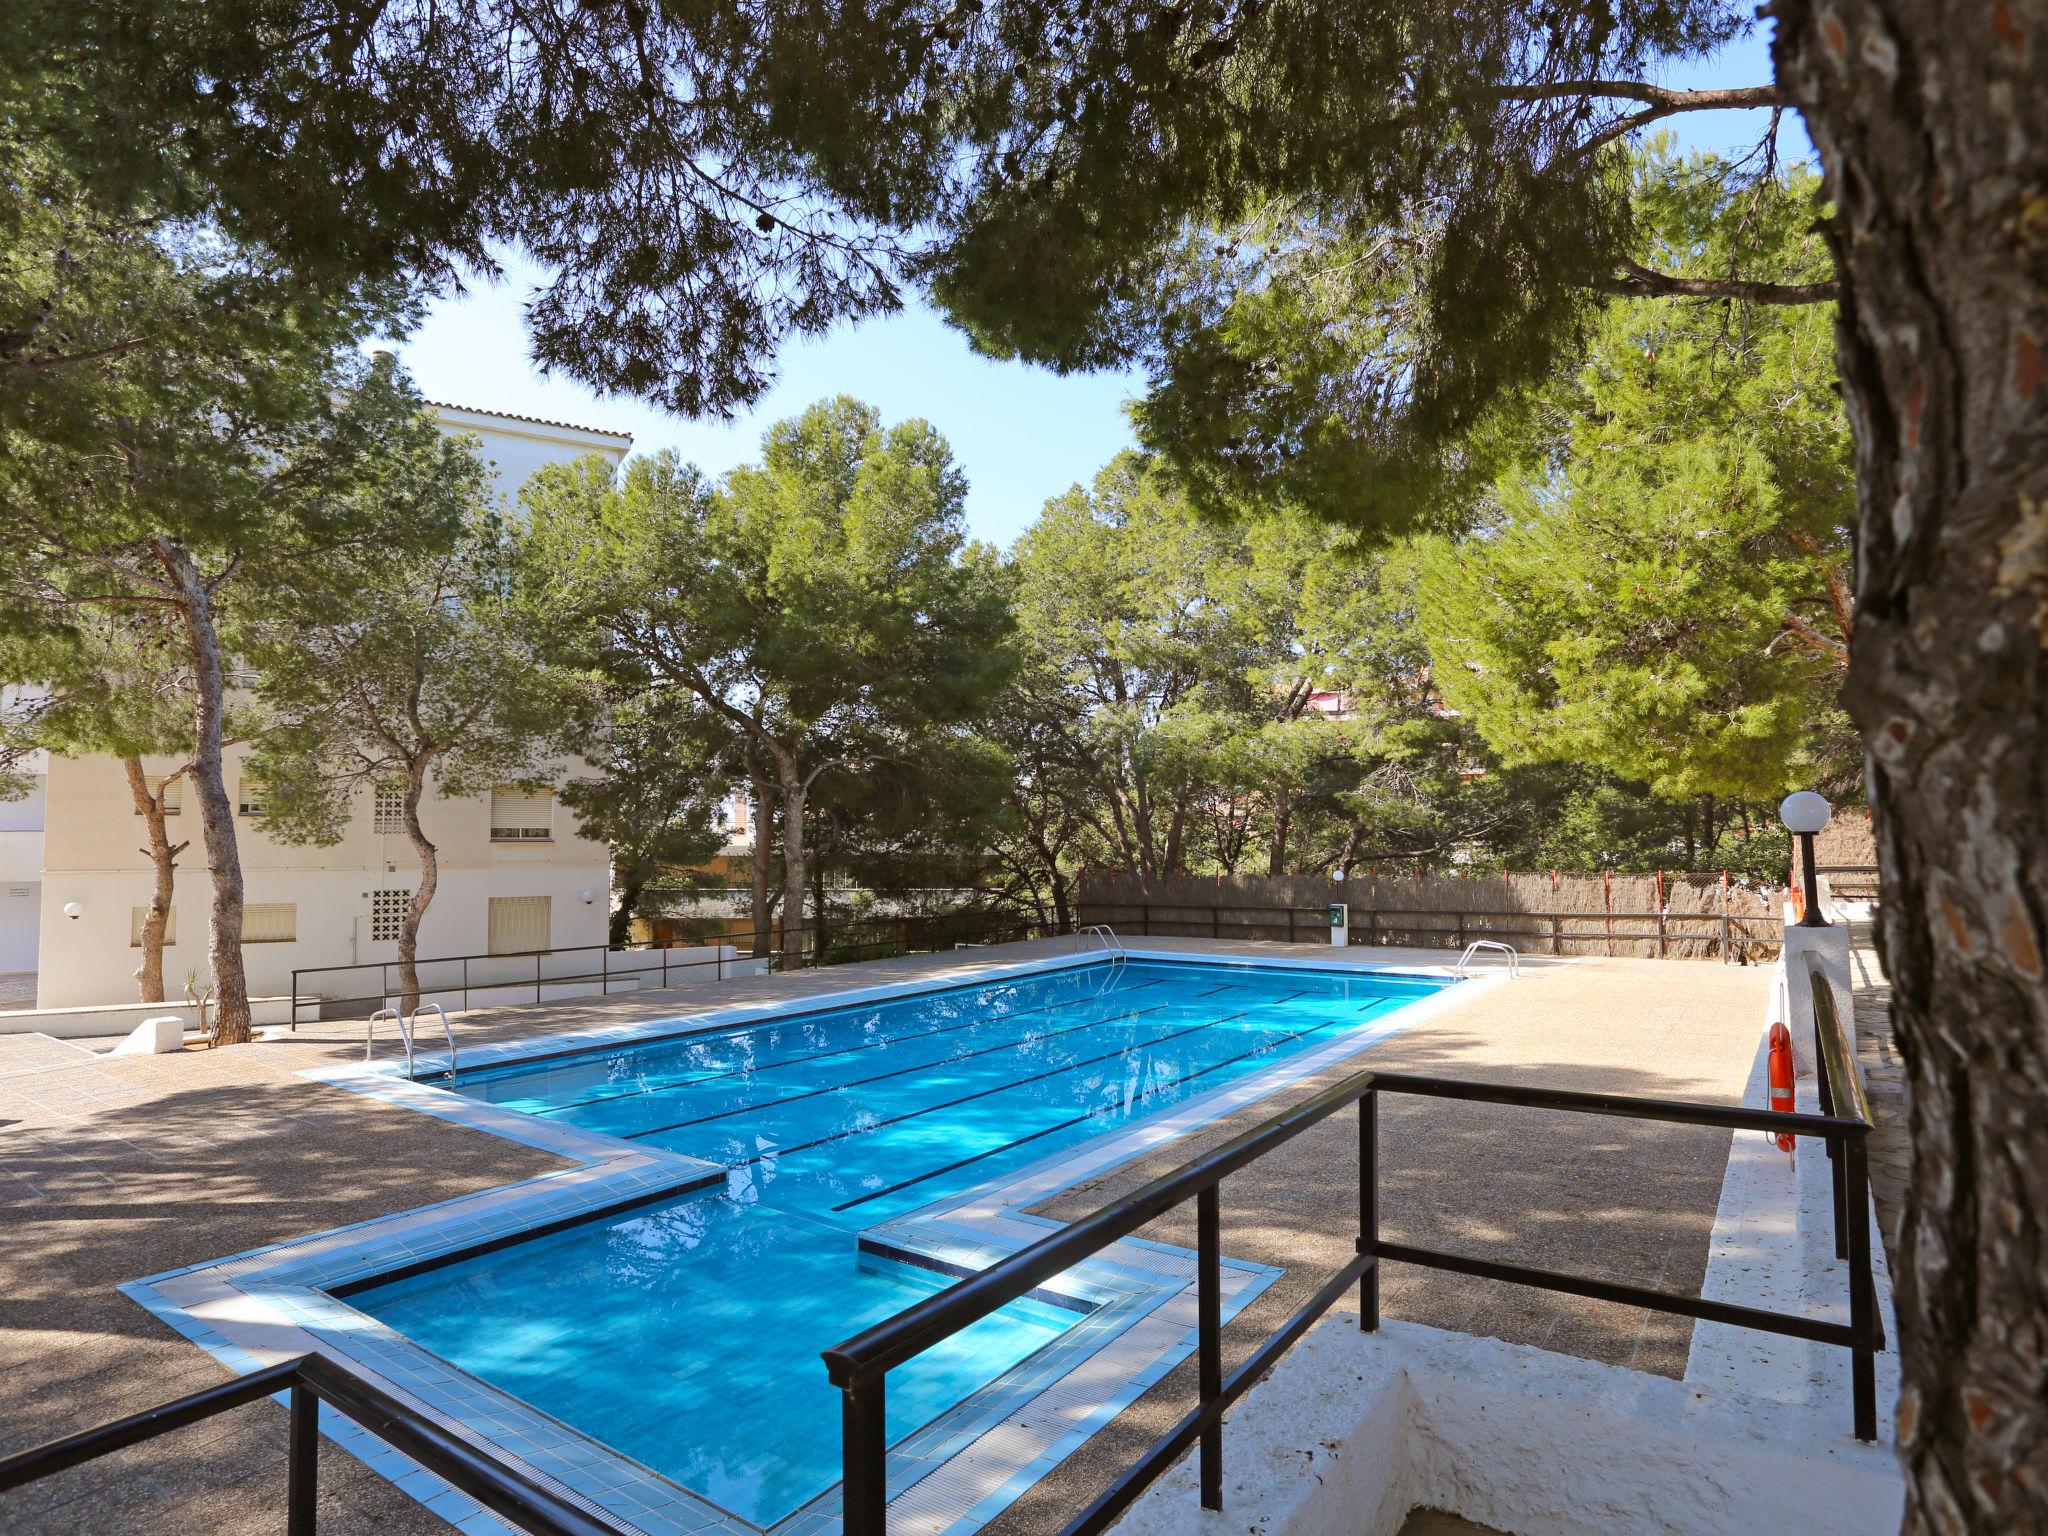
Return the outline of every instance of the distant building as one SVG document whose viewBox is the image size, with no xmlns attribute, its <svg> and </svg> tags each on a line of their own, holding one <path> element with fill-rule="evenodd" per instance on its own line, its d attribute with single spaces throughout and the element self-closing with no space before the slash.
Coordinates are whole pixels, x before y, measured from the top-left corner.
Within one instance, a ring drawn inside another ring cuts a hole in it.
<svg viewBox="0 0 2048 1536">
<path fill-rule="evenodd" d="M 143 832 L 118 759 L 52 757 L 39 764 L 28 799 L 0 802 L 0 973 L 34 971 L 34 1006 L 51 1008 L 133 1000 L 142 922 L 153 883 Z M 505 785 L 486 794 L 435 798 L 422 808 L 422 821 L 439 850 L 439 890 L 421 929 L 421 956 L 485 954 L 605 942 L 610 852 L 583 835 L 552 789 L 526 793 Z M 244 953 L 252 995 L 289 991 L 292 970 L 396 958 L 397 923 L 419 876 L 394 798 L 363 788 L 341 842 L 325 849 L 287 845 L 265 836 L 261 790 L 242 776 L 248 749 L 228 747 L 225 784 L 234 803 L 246 898 Z M 437 403 L 431 408 L 446 431 L 476 435 L 508 504 L 534 469 L 596 451 L 616 466 L 632 445 L 627 435 Z M 180 857 L 164 973 L 167 994 L 180 996 L 187 969 L 205 973 L 210 892 L 191 788 L 180 781 L 167 808 L 172 841 L 189 843 Z M 145 771 L 159 776 L 176 768 L 175 760 L 145 759 Z"/>
</svg>

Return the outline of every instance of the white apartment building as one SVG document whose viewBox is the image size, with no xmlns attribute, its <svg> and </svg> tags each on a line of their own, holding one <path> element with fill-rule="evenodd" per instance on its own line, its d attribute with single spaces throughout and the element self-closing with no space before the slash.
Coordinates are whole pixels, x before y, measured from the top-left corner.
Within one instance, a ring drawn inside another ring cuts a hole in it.
<svg viewBox="0 0 2048 1536">
<path fill-rule="evenodd" d="M 142 918 L 152 886 L 145 833 L 116 759 L 50 757 L 26 799 L 0 802 L 0 975 L 25 1007 L 25 972 L 34 971 L 33 1006 L 43 1009 L 132 1001 Z M 422 809 L 422 823 L 439 850 L 439 886 L 419 936 L 421 957 L 503 953 L 605 942 L 610 852 L 585 836 L 551 790 L 526 794 L 506 785 L 488 794 L 435 798 Z M 244 954 L 253 996 L 283 995 L 296 969 L 395 960 L 399 918 L 420 873 L 394 803 L 365 786 L 342 841 L 327 848 L 292 846 L 266 836 L 260 790 L 242 776 L 248 749 L 229 747 L 225 783 L 234 802 L 246 901 Z M 435 403 L 443 429 L 477 436 L 494 468 L 498 493 L 515 506 L 518 488 L 536 468 L 597 451 L 615 466 L 632 446 L 630 436 Z M 209 887 L 195 801 L 188 784 L 177 782 L 167 817 L 172 841 L 189 843 L 180 857 L 164 974 L 167 995 L 180 996 L 188 969 L 205 976 Z M 176 764 L 145 760 L 145 771 L 162 775 Z"/>
</svg>

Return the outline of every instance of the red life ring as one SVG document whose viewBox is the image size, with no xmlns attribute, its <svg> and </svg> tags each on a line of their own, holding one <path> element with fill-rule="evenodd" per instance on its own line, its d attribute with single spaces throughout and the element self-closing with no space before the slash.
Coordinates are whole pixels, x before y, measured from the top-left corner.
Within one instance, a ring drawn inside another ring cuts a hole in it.
<svg viewBox="0 0 2048 1536">
<path fill-rule="evenodd" d="M 1796 1110 L 1795 1075 L 1791 1041 L 1788 1029 L 1782 1021 L 1771 1024 L 1768 1039 L 1769 1106 L 1775 1111 L 1790 1113 Z M 1795 1139 L 1790 1133 L 1779 1133 L 1776 1138 L 1779 1150 L 1790 1153 L 1794 1148 Z"/>
</svg>

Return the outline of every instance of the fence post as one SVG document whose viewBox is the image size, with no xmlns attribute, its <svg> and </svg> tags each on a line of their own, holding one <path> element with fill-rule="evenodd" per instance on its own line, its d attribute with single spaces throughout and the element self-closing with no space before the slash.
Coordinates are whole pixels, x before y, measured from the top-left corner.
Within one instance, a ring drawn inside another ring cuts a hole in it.
<svg viewBox="0 0 2048 1536">
<path fill-rule="evenodd" d="M 1466 944 L 1466 915 L 1460 910 L 1456 915 L 1456 945 L 1461 954 Z"/>
<path fill-rule="evenodd" d="M 1359 1233 L 1356 1249 L 1360 1255 L 1373 1255 L 1373 1265 L 1360 1276 L 1360 1331 L 1378 1331 L 1380 1318 L 1379 1299 L 1377 1169 L 1377 1089 L 1369 1087 L 1359 1101 Z"/>
<path fill-rule="evenodd" d="M 1220 938 L 1220 905 L 1212 905 L 1212 940 Z"/>
<path fill-rule="evenodd" d="M 1721 943 L 1721 959 L 1723 964 L 1732 963 L 1732 940 L 1729 907 L 1730 903 L 1729 873 L 1724 868 L 1721 879 L 1721 911 L 1720 915 Z"/>
<path fill-rule="evenodd" d="M 1376 905 L 1368 908 L 1368 932 L 1369 944 L 1373 947 L 1378 947 L 1378 937 L 1377 910 Z"/>
<path fill-rule="evenodd" d="M 1561 934 L 1562 918 L 1560 912 L 1555 910 L 1551 913 L 1552 947 L 1553 956 L 1561 956 Z"/>
<path fill-rule="evenodd" d="M 1847 1138 L 1841 1159 L 1846 1185 L 1848 1255 L 1852 1341 L 1852 1389 L 1855 1437 L 1866 1442 L 1877 1439 L 1874 1373 L 1874 1352 L 1877 1322 L 1871 1268 L 1866 1152 L 1861 1136 Z"/>
<path fill-rule="evenodd" d="M 1150 902 L 1141 903 L 1141 926 L 1144 936 L 1150 937 L 1151 920 L 1150 913 Z"/>
<path fill-rule="evenodd" d="M 469 957 L 465 955 L 462 959 L 462 988 L 463 1002 L 462 1007 L 466 1013 L 469 1009 Z"/>
<path fill-rule="evenodd" d="M 1661 868 L 1656 873 L 1655 893 L 1657 938 L 1657 957 L 1661 959 L 1666 957 L 1666 939 L 1665 894 Z"/>
<path fill-rule="evenodd" d="M 855 1374 L 842 1391 L 842 1529 L 845 1536 L 886 1536 L 886 1493 L 885 1372 Z"/>
<path fill-rule="evenodd" d="M 1222 1379 L 1220 1336 L 1220 1185 L 1211 1183 L 1197 1194 L 1198 1256 L 1198 1312 L 1199 1402 L 1203 1410 L 1221 1407 Z M 1200 1507 L 1214 1511 L 1222 1510 L 1222 1428 L 1220 1414 L 1201 1431 L 1199 1461 Z"/>
<path fill-rule="evenodd" d="M 534 951 L 535 979 L 535 999 L 536 1005 L 542 1001 L 542 952 Z"/>
<path fill-rule="evenodd" d="M 287 1536 L 314 1536 L 316 1528 L 318 1482 L 318 1401 L 312 1389 L 303 1381 L 294 1380 L 289 1391 L 289 1420 L 287 1498 Z"/>
</svg>

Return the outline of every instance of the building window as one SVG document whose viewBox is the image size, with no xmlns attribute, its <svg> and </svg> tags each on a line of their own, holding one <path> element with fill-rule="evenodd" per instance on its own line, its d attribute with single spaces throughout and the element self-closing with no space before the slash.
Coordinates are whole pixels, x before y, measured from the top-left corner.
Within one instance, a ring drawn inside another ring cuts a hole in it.
<svg viewBox="0 0 2048 1536">
<path fill-rule="evenodd" d="M 149 911 L 147 906 L 131 907 L 131 947 L 142 947 L 144 930 Z M 164 941 L 166 948 L 176 944 L 176 907 L 167 908 Z"/>
<path fill-rule="evenodd" d="M 554 795 L 552 789 L 526 790 L 501 785 L 491 792 L 491 841 L 533 841 L 550 839 Z"/>
<path fill-rule="evenodd" d="M 286 942 L 293 942 L 296 938 L 296 903 L 253 903 L 245 906 L 242 938 L 244 944 Z"/>
<path fill-rule="evenodd" d="M 407 831 L 404 808 L 405 790 L 403 785 L 380 785 L 376 786 L 373 814 L 373 828 L 377 834 L 402 834 Z"/>
<path fill-rule="evenodd" d="M 241 815 L 252 817 L 261 817 L 267 814 L 267 794 L 265 786 L 259 782 L 243 776 L 239 781 L 238 805 Z"/>
<path fill-rule="evenodd" d="M 181 814 L 183 780 L 174 778 L 166 788 L 162 776 L 145 776 L 145 787 L 151 798 L 160 798 L 162 814 L 167 817 Z M 134 814 L 142 815 L 139 806 Z"/>
<path fill-rule="evenodd" d="M 549 947 L 551 897 L 547 896 L 523 896 L 519 897 L 493 897 L 488 899 L 488 953 L 495 955 L 541 950 Z"/>
<path fill-rule="evenodd" d="M 370 935 L 372 942 L 396 942 L 401 938 L 404 920 L 411 898 L 411 892 L 403 888 L 374 890 L 370 893 L 371 907 L 371 928 Z"/>
</svg>

